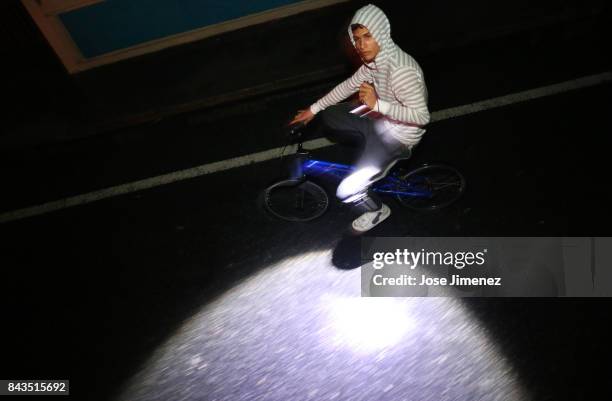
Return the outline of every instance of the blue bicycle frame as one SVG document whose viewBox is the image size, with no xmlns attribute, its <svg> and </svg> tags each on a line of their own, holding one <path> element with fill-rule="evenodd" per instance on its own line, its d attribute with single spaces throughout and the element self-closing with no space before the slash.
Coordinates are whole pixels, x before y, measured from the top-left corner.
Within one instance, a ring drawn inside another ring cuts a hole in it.
<svg viewBox="0 0 612 401">
<path fill-rule="evenodd" d="M 433 194 L 431 190 L 428 189 L 424 178 L 417 175 L 411 176 L 409 181 L 399 178 L 395 171 L 373 184 L 371 189 L 375 192 L 396 195 L 423 198 L 431 198 Z M 355 170 L 354 166 L 337 163 L 332 163 L 325 161 L 308 159 L 301 162 L 301 173 L 315 177 L 329 176 L 341 180 Z"/>
</svg>

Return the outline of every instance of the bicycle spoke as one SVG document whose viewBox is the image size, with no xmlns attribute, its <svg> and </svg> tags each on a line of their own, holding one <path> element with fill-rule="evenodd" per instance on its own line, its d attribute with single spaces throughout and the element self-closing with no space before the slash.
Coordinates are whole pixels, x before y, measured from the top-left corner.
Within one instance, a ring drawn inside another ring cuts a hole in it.
<svg viewBox="0 0 612 401">
<path fill-rule="evenodd" d="M 440 165 L 428 165 L 407 173 L 402 176 L 397 177 L 404 181 L 404 185 L 400 185 L 399 187 L 411 189 L 405 194 L 397 194 L 397 197 L 401 204 L 419 210 L 435 210 L 446 206 L 455 201 L 462 193 L 464 189 L 465 181 L 459 172 L 451 167 Z"/>
<path fill-rule="evenodd" d="M 309 181 L 299 182 L 288 180 L 269 187 L 265 192 L 265 201 L 264 205 L 269 212 L 282 219 L 290 221 L 307 221 L 317 217 L 323 213 L 328 207 L 328 199 L 324 190 L 317 185 Z"/>
</svg>

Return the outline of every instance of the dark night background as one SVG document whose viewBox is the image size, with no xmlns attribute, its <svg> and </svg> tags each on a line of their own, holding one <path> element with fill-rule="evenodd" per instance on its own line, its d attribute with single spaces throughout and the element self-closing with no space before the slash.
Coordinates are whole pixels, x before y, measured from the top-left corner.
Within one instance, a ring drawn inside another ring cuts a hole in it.
<svg viewBox="0 0 612 401">
<path fill-rule="evenodd" d="M 465 366 L 465 371 L 436 370 L 427 363 L 447 342 L 436 338 L 434 321 L 445 321 L 437 335 L 456 336 L 461 323 L 442 319 L 446 300 L 414 300 L 416 308 L 433 308 L 431 337 L 424 337 L 416 362 L 422 379 L 413 378 L 408 370 L 387 394 L 368 395 L 367 385 L 375 386 L 376 367 L 404 373 L 404 353 L 392 354 L 389 366 L 349 359 L 340 349 L 329 358 L 310 342 L 310 327 L 302 327 L 299 306 L 314 304 L 332 285 L 322 279 L 294 290 L 244 294 L 245 303 L 232 289 L 278 265 L 287 278 L 309 264 L 324 277 L 346 277 L 357 270 L 344 270 L 360 248 L 344 234 L 354 215 L 337 203 L 320 219 L 306 224 L 290 224 L 267 217 L 256 203 L 261 190 L 283 174 L 278 160 L 272 160 L 1 224 L 0 310 L 2 319 L 0 379 L 70 378 L 72 400 L 118 399 L 155 353 L 208 304 L 236 328 L 236 337 L 213 334 L 190 337 L 187 349 L 204 343 L 198 363 L 209 351 L 216 374 L 207 374 L 205 369 L 183 374 L 171 358 L 161 367 L 162 381 L 132 399 L 189 400 L 227 399 L 578 400 L 610 399 L 608 327 L 612 303 L 606 298 L 482 298 L 456 301 L 499 351 L 494 358 L 511 366 L 526 397 L 507 392 L 501 382 L 490 383 L 477 374 L 484 367 L 449 350 L 448 366 Z M 72 75 L 67 73 L 19 1 L 2 1 L 3 125 L 0 135 L 0 212 L 6 212 L 209 163 L 283 146 L 282 126 L 300 109 L 314 102 L 355 69 L 345 35 L 351 14 L 365 2 L 348 2 L 243 29 Z M 467 177 L 468 191 L 455 206 L 433 214 L 414 214 L 391 201 L 392 216 L 370 234 L 378 236 L 610 236 L 609 142 L 612 95 L 609 82 L 433 123 L 408 165 L 437 160 L 456 166 Z M 425 73 L 433 112 L 482 100 L 610 71 L 610 7 L 605 1 L 473 2 L 375 2 L 389 15 L 394 41 L 418 60 Z M 315 152 L 320 158 L 350 162 L 347 154 L 335 145 Z M 305 350 L 307 361 L 296 365 L 276 349 Z M 317 252 L 332 253 L 334 260 L 323 266 Z M 321 386 L 315 394 L 299 383 Z M 246 354 L 230 358 L 234 346 Z M 177 361 L 186 354 L 178 345 Z M 251 346 L 249 338 L 266 339 Z"/>
</svg>

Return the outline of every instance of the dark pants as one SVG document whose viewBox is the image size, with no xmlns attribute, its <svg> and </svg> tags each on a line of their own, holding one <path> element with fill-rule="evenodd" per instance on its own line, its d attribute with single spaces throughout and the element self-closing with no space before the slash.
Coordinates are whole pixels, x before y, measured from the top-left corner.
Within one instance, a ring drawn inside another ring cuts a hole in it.
<svg viewBox="0 0 612 401">
<path fill-rule="evenodd" d="M 318 114 L 323 131 L 329 140 L 342 144 L 360 147 L 360 155 L 355 165 L 355 171 L 345 178 L 339 185 L 337 191 L 337 197 L 344 202 L 354 204 L 364 211 L 378 210 L 383 204 L 369 189 L 372 184 L 385 176 L 397 160 L 409 157 L 409 148 L 384 131 L 380 120 L 373 120 L 366 117 L 362 118 L 348 112 L 358 106 L 354 103 L 342 103 L 329 107 Z"/>
</svg>

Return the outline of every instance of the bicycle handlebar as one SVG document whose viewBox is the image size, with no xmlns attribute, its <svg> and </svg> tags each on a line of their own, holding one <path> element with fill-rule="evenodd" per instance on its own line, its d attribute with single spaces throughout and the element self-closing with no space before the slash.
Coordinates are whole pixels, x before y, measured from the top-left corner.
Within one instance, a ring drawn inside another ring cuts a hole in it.
<svg viewBox="0 0 612 401">
<path fill-rule="evenodd" d="M 303 128 L 304 128 L 306 124 L 302 121 L 291 125 L 286 126 L 286 136 L 290 138 L 291 139 L 295 139 L 300 137 L 302 133 L 301 132 Z"/>
</svg>

